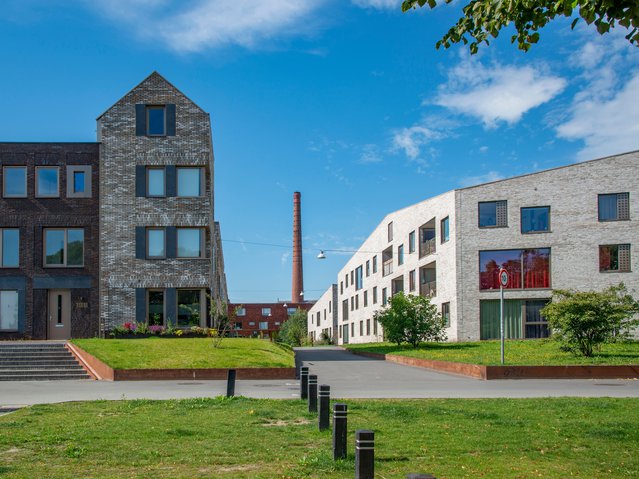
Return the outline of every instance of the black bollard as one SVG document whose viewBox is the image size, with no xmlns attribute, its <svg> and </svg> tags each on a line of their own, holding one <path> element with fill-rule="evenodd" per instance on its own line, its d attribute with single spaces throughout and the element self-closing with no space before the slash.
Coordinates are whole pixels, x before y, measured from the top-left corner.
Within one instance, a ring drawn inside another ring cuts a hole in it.
<svg viewBox="0 0 639 479">
<path fill-rule="evenodd" d="M 330 385 L 320 385 L 318 395 L 319 406 L 318 425 L 320 431 L 324 430 L 329 429 L 330 425 L 329 419 L 330 415 Z"/>
<path fill-rule="evenodd" d="M 307 399 L 308 391 L 308 382 L 309 368 L 307 367 L 301 367 L 300 370 L 300 395 L 301 399 Z"/>
<path fill-rule="evenodd" d="M 308 412 L 317 412 L 317 375 L 308 375 Z"/>
<path fill-rule="evenodd" d="M 429 474 L 411 473 L 406 476 L 406 479 L 436 479 L 434 475 Z"/>
<path fill-rule="evenodd" d="M 226 397 L 233 397 L 235 392 L 236 369 L 229 369 L 227 375 L 227 390 Z"/>
<path fill-rule="evenodd" d="M 334 460 L 341 459 L 345 459 L 347 454 L 347 405 L 342 403 L 338 403 L 333 405 L 333 454 Z"/>
<path fill-rule="evenodd" d="M 356 430 L 355 453 L 355 479 L 374 479 L 374 432 L 369 430 Z"/>
</svg>

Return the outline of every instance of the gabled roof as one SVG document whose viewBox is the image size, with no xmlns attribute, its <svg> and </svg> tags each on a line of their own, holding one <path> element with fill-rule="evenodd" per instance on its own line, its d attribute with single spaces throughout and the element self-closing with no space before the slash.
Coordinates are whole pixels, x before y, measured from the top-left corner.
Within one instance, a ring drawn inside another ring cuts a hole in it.
<svg viewBox="0 0 639 479">
<path fill-rule="evenodd" d="M 156 71 L 154 71 L 138 84 L 130 90 L 118 100 L 108 108 L 100 115 L 95 119 L 98 120 L 103 116 L 126 97 L 134 91 L 144 86 L 144 84 L 154 79 L 159 79 L 163 82 L 178 94 L 184 97 L 204 113 L 206 113 L 203 109 L 170 82 L 163 76 Z"/>
</svg>

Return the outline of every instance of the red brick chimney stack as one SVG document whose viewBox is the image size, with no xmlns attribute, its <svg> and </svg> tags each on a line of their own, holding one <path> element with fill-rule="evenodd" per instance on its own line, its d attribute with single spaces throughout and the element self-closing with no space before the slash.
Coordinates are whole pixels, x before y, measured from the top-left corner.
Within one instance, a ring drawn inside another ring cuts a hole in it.
<svg viewBox="0 0 639 479">
<path fill-rule="evenodd" d="M 294 192 L 293 201 L 293 247 L 292 270 L 292 294 L 291 303 L 298 303 L 303 302 L 304 298 L 302 294 L 303 292 L 303 276 L 302 253 L 301 215 L 301 196 L 300 192 Z"/>
</svg>

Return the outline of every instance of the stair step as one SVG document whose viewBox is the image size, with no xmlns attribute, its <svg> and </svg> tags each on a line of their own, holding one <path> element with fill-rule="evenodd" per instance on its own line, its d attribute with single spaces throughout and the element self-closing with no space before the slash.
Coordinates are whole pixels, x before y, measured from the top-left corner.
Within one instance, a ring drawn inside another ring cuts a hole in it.
<svg viewBox="0 0 639 479">
<path fill-rule="evenodd" d="M 0 360 L 0 369 L 12 368 L 20 366 L 28 367 L 33 366 L 40 367 L 63 366 L 76 365 L 80 364 L 74 359 L 62 359 L 60 360 L 3 360 L 5 361 Z"/>
<path fill-rule="evenodd" d="M 42 374 L 40 375 L 6 376 L 0 375 L 0 381 L 34 381 L 57 380 L 85 380 L 92 379 L 85 373 L 77 373 L 74 375 Z"/>
<path fill-rule="evenodd" d="M 66 349 L 64 343 L 40 343 L 17 342 L 15 343 L 0 343 L 0 381 L 45 380 L 78 379 L 90 379 L 90 377 L 70 351 Z"/>
</svg>

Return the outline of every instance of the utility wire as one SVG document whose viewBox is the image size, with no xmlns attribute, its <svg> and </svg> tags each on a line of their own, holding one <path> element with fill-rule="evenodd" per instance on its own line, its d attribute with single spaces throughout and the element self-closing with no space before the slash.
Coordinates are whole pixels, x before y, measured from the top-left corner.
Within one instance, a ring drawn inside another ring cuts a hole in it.
<svg viewBox="0 0 639 479">
<path fill-rule="evenodd" d="M 222 242 L 242 244 L 262 246 L 267 246 L 291 249 L 293 248 L 292 244 L 290 245 L 286 245 L 270 243 L 255 242 L 249 241 L 238 240 L 222 239 Z M 306 247 L 301 250 L 308 251 L 314 251 L 320 249 L 325 252 L 355 253 L 381 254 L 381 252 L 364 251 L 356 250 L 336 249 L 332 249 L 310 248 Z"/>
</svg>

